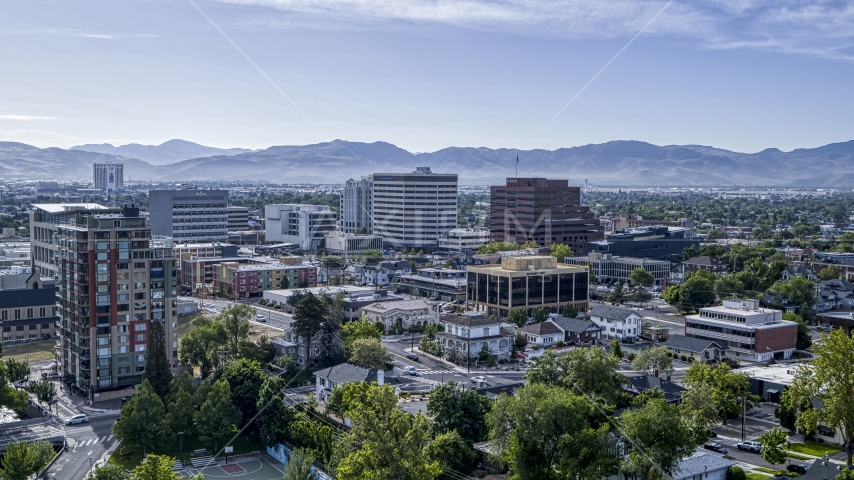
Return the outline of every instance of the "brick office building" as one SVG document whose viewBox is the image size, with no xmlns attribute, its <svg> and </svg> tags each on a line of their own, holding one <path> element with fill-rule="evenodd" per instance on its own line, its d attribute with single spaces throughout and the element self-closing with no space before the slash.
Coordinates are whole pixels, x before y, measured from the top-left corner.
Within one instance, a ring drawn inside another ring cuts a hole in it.
<svg viewBox="0 0 854 480">
<path fill-rule="evenodd" d="M 524 243 L 534 240 L 541 246 L 547 246 L 553 243 L 567 244 L 576 252 L 581 252 L 586 242 L 604 239 L 604 227 L 600 225 L 588 207 L 580 204 L 580 187 L 570 187 L 567 180 L 551 180 L 543 178 L 508 178 L 504 186 L 491 186 L 490 213 L 490 237 L 492 241 L 503 241 Z"/>
</svg>

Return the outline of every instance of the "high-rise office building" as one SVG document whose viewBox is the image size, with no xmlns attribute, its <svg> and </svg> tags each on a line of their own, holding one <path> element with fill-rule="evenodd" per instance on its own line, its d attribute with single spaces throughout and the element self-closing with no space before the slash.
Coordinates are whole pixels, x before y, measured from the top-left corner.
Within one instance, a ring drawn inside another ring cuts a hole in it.
<svg viewBox="0 0 854 480">
<path fill-rule="evenodd" d="M 173 366 L 177 365 L 177 338 L 174 333 L 178 282 L 176 262 L 170 238 L 154 237 L 137 207 L 126 206 L 120 209 L 81 212 L 68 221 L 58 224 L 55 239 L 58 249 L 55 256 L 60 274 L 58 282 L 60 330 L 60 369 L 71 384 L 92 399 L 103 400 L 127 395 L 126 388 L 140 383 L 145 370 L 152 322 L 161 322 L 165 332 L 167 357 Z"/>
<path fill-rule="evenodd" d="M 249 208 L 241 206 L 227 206 L 227 228 L 229 232 L 236 231 L 245 231 L 249 230 Z"/>
<path fill-rule="evenodd" d="M 346 233 L 355 233 L 358 231 L 368 233 L 372 231 L 371 219 L 373 186 L 373 182 L 366 177 L 359 180 L 350 179 L 345 182 L 345 185 L 341 192 L 340 203 L 340 210 L 339 229 Z"/>
<path fill-rule="evenodd" d="M 228 190 L 201 189 L 191 187 L 173 190 L 149 190 L 149 217 L 153 235 L 173 237 L 175 241 L 185 242 L 226 241 L 228 237 Z"/>
<path fill-rule="evenodd" d="M 87 216 L 96 213 L 115 213 L 117 210 L 93 203 L 58 203 L 54 204 L 33 204 L 30 216 L 30 237 L 32 266 L 34 274 L 44 277 L 57 278 L 59 274 L 59 269 L 56 257 L 59 249 L 57 238 L 58 229 L 60 225 L 74 223 L 77 216 Z"/>
<path fill-rule="evenodd" d="M 118 191 L 123 190 L 123 163 L 106 162 L 106 163 L 93 163 L 94 183 L 94 188 L 106 191 Z"/>
<path fill-rule="evenodd" d="M 553 243 L 567 244 L 576 252 L 584 251 L 586 242 L 604 239 L 604 229 L 595 218 L 589 207 L 580 204 L 580 187 L 570 187 L 567 180 L 551 180 L 543 178 L 508 178 L 505 185 L 491 187 L 490 210 L 490 233 L 492 241 L 500 241 L 524 243 L 534 241 L 541 246 L 547 246 Z"/>
<path fill-rule="evenodd" d="M 329 206 L 323 205 L 288 204 L 272 204 L 265 206 L 265 235 L 267 243 L 295 243 L 305 250 L 313 250 L 318 247 L 326 234 L 335 230 L 336 218 L 336 213 L 331 210 Z"/>
</svg>

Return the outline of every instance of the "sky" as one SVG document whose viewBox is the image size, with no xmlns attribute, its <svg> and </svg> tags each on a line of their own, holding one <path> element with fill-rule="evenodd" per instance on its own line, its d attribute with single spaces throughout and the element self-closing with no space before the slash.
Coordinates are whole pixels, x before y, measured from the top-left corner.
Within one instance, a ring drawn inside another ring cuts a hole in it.
<svg viewBox="0 0 854 480">
<path fill-rule="evenodd" d="M 747 153 L 774 147 L 787 151 L 854 139 L 854 2 L 767 0 L 134 0 L 81 1 L 8 0 L 0 3 L 0 141 L 15 141 L 42 147 L 68 147 L 85 143 L 158 144 L 175 137 L 211 146 L 257 148 L 318 143 L 338 139 L 367 142 L 386 141 L 416 153 L 452 146 L 554 149 L 617 140 L 639 140 L 657 144 L 703 144 Z"/>
</svg>

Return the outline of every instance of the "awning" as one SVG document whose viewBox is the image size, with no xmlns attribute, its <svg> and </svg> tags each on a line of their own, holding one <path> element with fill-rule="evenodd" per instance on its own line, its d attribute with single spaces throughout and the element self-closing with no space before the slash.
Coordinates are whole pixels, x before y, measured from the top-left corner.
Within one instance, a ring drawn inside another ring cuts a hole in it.
<svg viewBox="0 0 854 480">
<path fill-rule="evenodd" d="M 55 368 L 56 368 L 57 365 L 56 362 L 52 362 L 52 363 L 46 366 L 41 368 L 41 370 L 51 370 Z"/>
</svg>

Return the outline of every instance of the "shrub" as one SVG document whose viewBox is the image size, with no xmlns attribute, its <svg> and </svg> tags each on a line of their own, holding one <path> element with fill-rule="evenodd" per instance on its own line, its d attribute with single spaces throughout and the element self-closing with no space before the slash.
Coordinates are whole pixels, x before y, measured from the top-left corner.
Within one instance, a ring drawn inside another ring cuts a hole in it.
<svg viewBox="0 0 854 480">
<path fill-rule="evenodd" d="M 694 357 L 692 356 L 688 357 L 687 358 L 688 363 L 694 363 L 696 361 Z"/>
<path fill-rule="evenodd" d="M 627 359 L 631 362 L 635 359 L 636 355 L 635 353 L 630 353 L 627 355 Z"/>
<path fill-rule="evenodd" d="M 726 480 L 748 480 L 745 472 L 741 467 L 737 466 L 731 466 L 727 472 Z"/>
<path fill-rule="evenodd" d="M 559 339 L 556 343 L 556 346 L 559 347 L 563 347 L 565 345 L 564 341 L 560 340 Z"/>
<path fill-rule="evenodd" d="M 681 355 L 680 358 L 681 361 L 687 361 L 686 357 L 685 355 Z"/>
</svg>

